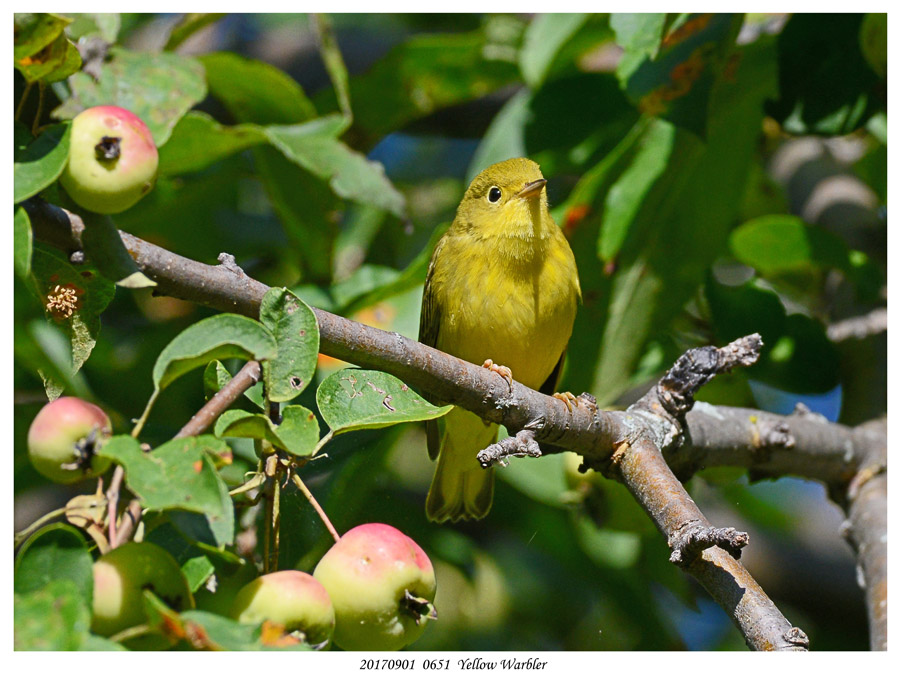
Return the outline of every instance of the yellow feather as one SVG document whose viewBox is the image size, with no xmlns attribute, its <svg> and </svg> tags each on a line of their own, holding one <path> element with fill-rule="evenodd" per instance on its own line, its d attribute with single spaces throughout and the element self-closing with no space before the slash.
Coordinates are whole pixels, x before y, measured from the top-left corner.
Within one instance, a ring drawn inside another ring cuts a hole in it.
<svg viewBox="0 0 900 696">
<path fill-rule="evenodd" d="M 549 214 L 544 181 L 537 163 L 520 157 L 495 164 L 476 176 L 466 191 L 453 223 L 436 247 L 427 275 L 420 326 L 420 341 L 478 365 L 489 359 L 510 369 L 515 380 L 539 390 L 561 359 L 570 337 L 580 291 L 575 260 L 567 241 Z M 488 513 L 493 495 L 493 470 L 481 470 L 475 454 L 495 440 L 497 427 L 457 408 L 446 416 L 438 463 L 426 506 L 428 518 L 437 521 L 482 518 Z"/>
</svg>

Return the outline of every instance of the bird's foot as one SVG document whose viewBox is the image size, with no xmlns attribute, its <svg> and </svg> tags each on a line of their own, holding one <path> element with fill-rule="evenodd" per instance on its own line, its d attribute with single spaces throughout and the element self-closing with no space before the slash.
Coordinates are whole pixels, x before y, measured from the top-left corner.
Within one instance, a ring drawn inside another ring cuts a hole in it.
<svg viewBox="0 0 900 696">
<path fill-rule="evenodd" d="M 496 364 L 490 359 L 486 359 L 483 364 L 483 367 L 497 373 L 506 380 L 509 386 L 510 390 L 512 390 L 512 372 L 508 367 Z"/>
<path fill-rule="evenodd" d="M 566 391 L 568 392 L 556 393 L 553 394 L 553 398 L 556 398 L 564 402 L 570 414 L 573 410 L 575 405 L 578 405 L 579 397 L 577 397 L 570 392 Z"/>
</svg>

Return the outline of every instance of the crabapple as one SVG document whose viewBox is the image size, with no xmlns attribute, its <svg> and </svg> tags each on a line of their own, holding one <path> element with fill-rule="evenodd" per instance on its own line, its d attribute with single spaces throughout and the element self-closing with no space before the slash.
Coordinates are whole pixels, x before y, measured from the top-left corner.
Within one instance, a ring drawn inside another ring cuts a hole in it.
<svg viewBox="0 0 900 696">
<path fill-rule="evenodd" d="M 82 111 L 72 121 L 68 162 L 59 180 L 72 199 L 85 209 L 98 213 L 109 214 L 122 212 L 133 205 L 152 189 L 156 177 L 158 162 L 158 152 L 149 129 L 140 118 L 128 110 L 115 106 L 95 106 Z"/>
<path fill-rule="evenodd" d="M 111 434 L 111 423 L 105 412 L 95 405 L 76 397 L 67 396 L 59 398 L 45 405 L 32 422 L 27 437 L 27 447 L 30 460 L 39 473 L 52 480 L 61 483 L 73 483 L 102 474 L 110 466 L 110 461 L 91 456 L 95 449 L 102 445 Z"/>
<path fill-rule="evenodd" d="M 335 615 L 330 598 L 324 587 L 309 574 L 295 570 L 283 570 L 260 576 L 243 587 L 236 596 L 231 611 L 232 618 L 244 623 L 259 623 L 266 620 L 281 624 L 287 632 L 301 631 L 304 635 L 305 642 L 314 646 L 329 643 L 334 630 Z"/>
<path fill-rule="evenodd" d="M 145 622 L 143 590 L 148 588 L 176 612 L 193 608 L 194 602 L 187 582 L 177 562 L 167 551 L 149 542 L 129 542 L 107 553 L 95 562 L 93 568 L 94 591 L 91 631 L 102 636 L 111 636 L 125 629 Z"/>
<path fill-rule="evenodd" d="M 392 526 L 379 523 L 362 524 L 347 532 L 321 559 L 313 573 L 326 589 L 334 606 L 336 620 L 334 642 L 345 650 L 397 650 L 420 638 L 428 619 L 437 618 L 432 603 L 436 589 L 434 570 L 431 562 L 424 552 L 414 541 Z"/>
</svg>

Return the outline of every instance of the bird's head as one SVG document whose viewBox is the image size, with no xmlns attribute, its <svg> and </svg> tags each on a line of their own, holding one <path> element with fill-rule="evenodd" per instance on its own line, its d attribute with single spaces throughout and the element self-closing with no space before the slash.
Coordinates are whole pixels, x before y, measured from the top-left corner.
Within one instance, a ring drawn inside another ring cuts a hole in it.
<svg viewBox="0 0 900 696">
<path fill-rule="evenodd" d="M 497 235 L 522 238 L 541 237 L 548 235 L 549 211 L 545 187 L 546 182 L 537 163 L 525 158 L 516 158 L 494 164 L 477 175 L 470 184 L 457 211 L 457 217 L 464 227 L 480 235 L 489 236 Z"/>
</svg>

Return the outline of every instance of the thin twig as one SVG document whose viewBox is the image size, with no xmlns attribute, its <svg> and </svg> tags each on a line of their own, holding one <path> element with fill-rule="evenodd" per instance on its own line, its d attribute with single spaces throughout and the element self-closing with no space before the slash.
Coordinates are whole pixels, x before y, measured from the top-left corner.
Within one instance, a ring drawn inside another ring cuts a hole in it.
<svg viewBox="0 0 900 696">
<path fill-rule="evenodd" d="M 299 476 L 295 473 L 290 477 L 294 483 L 307 499 L 315 510 L 333 538 L 337 543 L 340 539 L 340 537 L 327 515 Z"/>
<path fill-rule="evenodd" d="M 116 546 L 120 546 L 131 539 L 139 524 L 142 516 L 142 506 L 138 498 L 131 500 L 123 513 L 121 524 L 116 535 Z"/>
<path fill-rule="evenodd" d="M 174 439 L 200 435 L 236 400 L 248 389 L 259 381 L 261 374 L 261 367 L 259 362 L 251 360 L 246 363 L 232 378 L 229 382 L 204 404 L 181 429 L 176 435 Z"/>
</svg>

